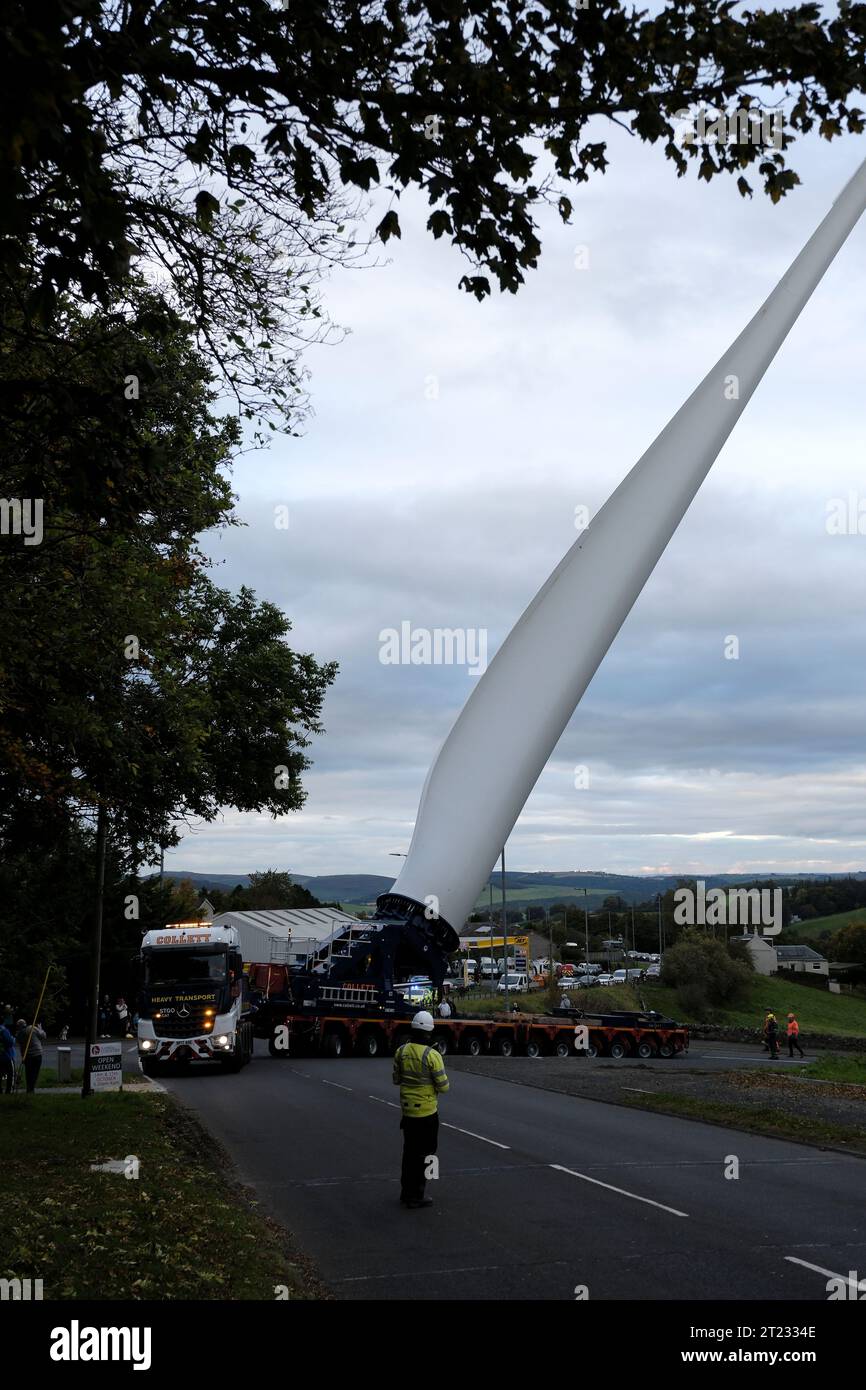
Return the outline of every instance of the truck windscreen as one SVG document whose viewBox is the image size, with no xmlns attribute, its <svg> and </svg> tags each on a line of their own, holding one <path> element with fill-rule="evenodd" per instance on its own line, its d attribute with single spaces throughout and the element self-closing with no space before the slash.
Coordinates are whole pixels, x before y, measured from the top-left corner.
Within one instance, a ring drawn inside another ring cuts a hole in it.
<svg viewBox="0 0 866 1390">
<path fill-rule="evenodd" d="M 222 950 L 208 951 L 200 949 L 172 948 L 145 952 L 144 963 L 145 985 L 150 986 L 158 984 L 174 984 L 207 981 L 221 982 L 226 979 L 226 952 Z"/>
</svg>

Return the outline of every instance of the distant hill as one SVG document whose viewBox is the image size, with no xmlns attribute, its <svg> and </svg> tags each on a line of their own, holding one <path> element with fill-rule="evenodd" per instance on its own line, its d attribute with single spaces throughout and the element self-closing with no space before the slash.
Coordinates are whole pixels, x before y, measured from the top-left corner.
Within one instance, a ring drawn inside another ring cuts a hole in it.
<svg viewBox="0 0 866 1390">
<path fill-rule="evenodd" d="M 628 903 L 644 902 L 676 886 L 687 875 L 640 876 L 591 871 L 506 871 L 506 897 L 515 906 L 548 906 L 564 900 L 597 909 L 607 896 L 618 895 Z M 393 878 L 372 874 L 340 874 L 311 876 L 293 872 L 291 877 L 321 901 L 341 902 L 348 910 L 353 906 L 368 906 L 393 886 Z M 703 874 L 687 876 L 703 878 L 708 887 L 737 885 L 772 879 L 780 885 L 798 881 L 866 877 L 866 870 L 851 875 L 802 873 Z M 236 884 L 249 885 L 249 874 L 203 873 L 170 870 L 165 875 L 175 880 L 186 879 L 201 888 L 210 886 L 230 891 Z M 501 882 L 499 873 L 495 870 L 490 879 L 495 909 L 501 904 Z M 489 888 L 485 888 L 479 897 L 475 910 L 484 910 L 489 904 Z"/>
</svg>

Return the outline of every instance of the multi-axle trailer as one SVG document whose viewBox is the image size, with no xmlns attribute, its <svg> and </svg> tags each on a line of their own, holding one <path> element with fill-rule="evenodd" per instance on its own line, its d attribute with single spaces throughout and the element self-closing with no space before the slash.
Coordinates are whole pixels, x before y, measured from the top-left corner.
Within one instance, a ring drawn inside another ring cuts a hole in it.
<svg viewBox="0 0 866 1390">
<path fill-rule="evenodd" d="M 654 1013 L 621 1012 L 585 1014 L 575 1009 L 558 1009 L 546 1016 L 524 1013 L 495 1015 L 481 1018 L 463 1017 L 436 1019 L 431 1043 L 444 1055 L 555 1056 L 673 1058 L 689 1050 L 688 1028 Z M 276 1000 L 261 1003 L 254 1016 L 255 1035 L 267 1039 L 271 1056 L 283 1058 L 304 1055 L 377 1057 L 392 1054 L 409 1036 L 410 1016 L 383 1016 L 368 1010 L 300 1014 Z"/>
</svg>

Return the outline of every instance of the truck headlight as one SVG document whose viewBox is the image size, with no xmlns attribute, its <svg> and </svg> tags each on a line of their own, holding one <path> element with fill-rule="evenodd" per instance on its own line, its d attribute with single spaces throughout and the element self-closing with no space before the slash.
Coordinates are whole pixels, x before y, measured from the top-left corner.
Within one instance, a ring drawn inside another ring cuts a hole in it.
<svg viewBox="0 0 866 1390">
<path fill-rule="evenodd" d="M 228 1049 L 233 1045 L 233 1035 L 228 1035 L 224 1034 L 215 1038 L 214 1042 L 216 1046 Z"/>
<path fill-rule="evenodd" d="M 140 1041 L 139 1046 L 141 1051 L 150 1051 L 155 1047 L 155 1043 L 147 1038 Z"/>
</svg>

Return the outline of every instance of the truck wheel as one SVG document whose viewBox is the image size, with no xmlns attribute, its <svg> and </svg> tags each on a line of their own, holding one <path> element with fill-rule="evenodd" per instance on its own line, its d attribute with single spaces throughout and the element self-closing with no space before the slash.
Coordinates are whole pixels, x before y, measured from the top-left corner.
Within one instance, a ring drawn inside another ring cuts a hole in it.
<svg viewBox="0 0 866 1390">
<path fill-rule="evenodd" d="M 497 1038 L 495 1042 L 495 1049 L 498 1055 L 505 1057 L 509 1057 L 513 1054 L 514 1048 L 514 1044 L 513 1040 L 510 1036 L 504 1035 Z"/>
<path fill-rule="evenodd" d="M 372 1030 L 367 1030 L 362 1032 L 356 1043 L 355 1050 L 357 1055 L 373 1058 L 378 1055 L 380 1048 L 380 1040 L 378 1034 Z"/>
<path fill-rule="evenodd" d="M 540 1042 L 534 1039 L 530 1039 L 526 1044 L 525 1053 L 526 1056 L 532 1058 L 537 1058 L 541 1053 L 541 1046 Z"/>
<path fill-rule="evenodd" d="M 482 1043 L 480 1038 L 475 1035 L 471 1035 L 463 1041 L 463 1050 L 465 1054 L 473 1057 L 477 1057 L 481 1054 L 482 1048 Z"/>
<path fill-rule="evenodd" d="M 662 1042 L 659 1046 L 659 1055 L 663 1058 L 671 1058 L 674 1054 L 674 1048 L 672 1044 L 668 1042 Z"/>
<path fill-rule="evenodd" d="M 331 1032 L 326 1035 L 325 1042 L 325 1051 L 327 1055 L 334 1058 L 338 1058 L 342 1055 L 343 1049 L 343 1040 L 340 1034 L 335 1032 Z"/>
<path fill-rule="evenodd" d="M 590 1038 L 585 1049 L 585 1055 L 590 1058 L 597 1058 L 600 1054 L 600 1048 L 598 1042 Z"/>
<path fill-rule="evenodd" d="M 571 1047 L 567 1038 L 561 1037 L 556 1040 L 554 1047 L 554 1054 L 560 1058 L 565 1058 L 569 1056 L 571 1052 Z"/>
<path fill-rule="evenodd" d="M 637 1053 L 638 1057 L 645 1060 L 655 1057 L 656 1053 L 655 1043 L 648 1039 L 644 1039 L 639 1042 L 637 1049 Z"/>
<path fill-rule="evenodd" d="M 277 1045 L 277 1034 L 275 1032 L 270 1034 L 268 1041 L 268 1048 L 270 1056 L 279 1059 L 288 1059 L 289 1055 L 289 1048 Z"/>
<path fill-rule="evenodd" d="M 435 1037 L 432 1045 L 443 1057 L 447 1055 L 449 1050 L 449 1038 L 445 1035 L 440 1035 Z"/>
<path fill-rule="evenodd" d="M 609 1055 L 613 1058 L 618 1059 L 622 1059 L 630 1055 L 630 1045 L 628 1040 L 621 1037 L 617 1037 L 612 1042 L 609 1049 Z"/>
<path fill-rule="evenodd" d="M 150 1059 L 144 1060 L 144 1058 L 141 1062 L 142 1073 L 148 1077 L 153 1077 L 157 1075 L 158 1071 L 158 1067 L 156 1063 Z"/>
</svg>

